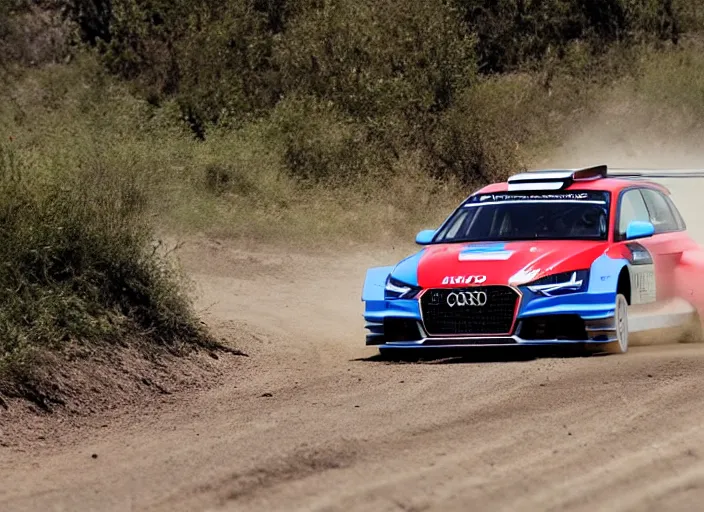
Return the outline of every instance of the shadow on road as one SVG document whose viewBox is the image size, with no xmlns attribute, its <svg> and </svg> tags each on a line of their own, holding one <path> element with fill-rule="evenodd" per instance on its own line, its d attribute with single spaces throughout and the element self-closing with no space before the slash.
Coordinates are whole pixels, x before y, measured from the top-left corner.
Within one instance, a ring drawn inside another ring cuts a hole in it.
<svg viewBox="0 0 704 512">
<path fill-rule="evenodd" d="M 576 347 L 512 347 L 508 348 L 480 347 L 473 347 L 465 349 L 443 349 L 403 350 L 391 351 L 369 357 L 354 359 L 354 361 L 391 363 L 450 364 L 486 363 L 511 362 L 523 362 L 546 358 L 572 358 L 591 357 L 603 354 Z"/>
</svg>

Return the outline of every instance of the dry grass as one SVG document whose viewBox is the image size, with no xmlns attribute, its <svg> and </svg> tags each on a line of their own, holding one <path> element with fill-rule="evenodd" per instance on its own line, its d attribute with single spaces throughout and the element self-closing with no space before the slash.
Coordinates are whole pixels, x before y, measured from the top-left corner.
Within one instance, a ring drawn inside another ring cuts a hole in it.
<svg viewBox="0 0 704 512">
<path fill-rule="evenodd" d="M 291 176 L 287 160 L 291 146 L 272 119 L 262 119 L 233 131 L 214 132 L 203 142 L 194 139 L 180 121 L 174 104 L 156 109 L 132 96 L 127 87 L 105 76 L 90 58 L 67 66 L 50 66 L 26 75 L 4 94 L 10 100 L 0 103 L 0 139 L 11 140 L 15 152 L 25 161 L 38 182 L 48 177 L 69 176 L 86 169 L 99 169 L 107 175 L 121 176 L 138 184 L 146 197 L 148 213 L 157 226 L 171 233 L 199 233 L 268 242 L 279 241 L 323 244 L 332 239 L 361 242 L 410 236 L 415 227 L 437 217 L 438 203 L 444 210 L 466 192 L 429 177 L 414 154 L 403 154 L 389 169 L 376 167 L 350 169 L 343 187 L 331 180 L 305 182 Z M 325 137 L 318 146 L 330 141 L 341 128 L 333 124 L 325 127 Z M 329 159 L 354 159 L 357 154 L 338 154 L 327 147 Z"/>
</svg>

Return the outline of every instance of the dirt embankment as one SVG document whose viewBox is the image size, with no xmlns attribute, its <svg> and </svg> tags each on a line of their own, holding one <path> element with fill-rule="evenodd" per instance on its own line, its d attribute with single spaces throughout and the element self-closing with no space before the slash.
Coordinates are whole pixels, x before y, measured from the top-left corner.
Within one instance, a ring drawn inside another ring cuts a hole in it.
<svg viewBox="0 0 704 512">
<path fill-rule="evenodd" d="M 101 423 L 56 430 L 49 439 L 29 439 L 20 446 L 0 447 L 0 510 L 464 510 L 469 506 L 502 510 L 529 509 L 613 510 L 694 509 L 704 497 L 704 412 L 702 408 L 704 349 L 696 345 L 637 348 L 624 357 L 542 359 L 521 361 L 397 364 L 374 361 L 372 349 L 364 348 L 359 291 L 365 267 L 395 260 L 402 252 L 329 256 L 292 254 L 284 250 L 242 251 L 213 241 L 187 245 L 182 257 L 197 279 L 205 319 L 224 337 L 238 336 L 238 345 L 251 356 L 222 364 L 221 385 L 187 394 L 175 394 L 143 413 L 116 414 Z"/>
</svg>

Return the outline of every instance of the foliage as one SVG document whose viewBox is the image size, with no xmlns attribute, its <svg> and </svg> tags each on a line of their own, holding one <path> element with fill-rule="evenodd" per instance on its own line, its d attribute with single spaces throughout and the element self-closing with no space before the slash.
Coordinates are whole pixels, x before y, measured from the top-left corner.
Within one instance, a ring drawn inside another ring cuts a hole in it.
<svg viewBox="0 0 704 512">
<path fill-rule="evenodd" d="M 574 73 L 604 77 L 601 66 L 613 67 L 612 50 L 617 47 L 624 56 L 632 45 L 665 40 L 678 41 L 682 30 L 695 24 L 695 10 L 684 0 L 498 0 L 411 0 L 402 4 L 388 0 L 111 0 L 72 0 L 67 11 L 80 28 L 84 41 L 96 47 L 107 70 L 131 81 L 143 97 L 156 106 L 175 99 L 181 117 L 200 141 L 217 129 L 237 129 L 257 119 L 273 119 L 275 131 L 287 141 L 286 163 L 292 176 L 342 182 L 370 167 L 383 166 L 388 173 L 403 153 L 421 151 L 424 165 L 436 175 L 454 175 L 469 183 L 491 176 L 500 176 L 520 163 L 521 156 L 512 148 L 526 144 L 530 136 L 499 133 L 507 116 L 496 108 L 502 100 L 486 91 L 494 73 L 533 71 L 544 73 L 546 90 L 551 91 L 554 75 Z M 532 98 L 539 98 L 530 83 Z"/>
<path fill-rule="evenodd" d="M 106 343 L 138 337 L 160 346 L 175 347 L 182 343 L 206 344 L 211 342 L 193 315 L 173 269 L 157 252 L 158 246 L 150 248 L 151 234 L 148 225 L 144 222 L 145 196 L 138 184 L 127 172 L 117 176 L 97 166 L 66 174 L 60 172 L 53 176 L 38 176 L 21 160 L 11 142 L 0 145 L 0 288 L 3 292 L 0 296 L 0 391 L 11 392 L 16 381 L 31 377 L 22 374 L 32 356 L 48 350 L 63 350 L 76 343 Z"/>
<path fill-rule="evenodd" d="M 478 36 L 477 50 L 480 69 L 484 72 L 504 72 L 516 69 L 526 64 L 538 65 L 546 58 L 563 58 L 572 42 L 579 41 L 586 43 L 593 54 L 604 52 L 613 44 L 652 40 L 678 40 L 682 29 L 682 20 L 689 2 L 673 0 L 598 0 L 590 1 L 554 0 L 456 0 L 462 9 L 465 22 L 475 30 Z"/>
</svg>

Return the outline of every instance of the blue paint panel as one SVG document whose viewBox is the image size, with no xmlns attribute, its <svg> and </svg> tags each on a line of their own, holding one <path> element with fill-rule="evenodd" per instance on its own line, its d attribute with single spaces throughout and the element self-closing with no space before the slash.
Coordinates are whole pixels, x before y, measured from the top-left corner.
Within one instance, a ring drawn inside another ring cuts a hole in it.
<svg viewBox="0 0 704 512">
<path fill-rule="evenodd" d="M 368 270 L 362 294 L 365 309 L 364 316 L 368 326 L 367 344 L 376 345 L 375 339 L 383 337 L 383 322 L 385 318 L 401 318 L 420 319 L 419 303 L 417 299 L 397 299 L 385 300 L 384 291 L 385 283 L 388 276 L 395 267 L 376 267 Z M 414 257 L 419 259 L 419 254 Z M 411 261 L 413 257 L 406 260 Z"/>
<path fill-rule="evenodd" d="M 418 265 L 425 251 L 425 248 L 417 253 L 401 261 L 395 268 L 392 273 L 393 278 L 397 279 L 402 282 L 414 286 L 418 286 Z"/>
<path fill-rule="evenodd" d="M 465 254 L 467 253 L 474 254 L 478 253 L 479 254 L 487 253 L 500 252 L 504 251 L 507 243 L 495 243 L 476 243 L 469 245 L 461 251 L 461 254 Z"/>
<path fill-rule="evenodd" d="M 615 297 L 613 293 L 578 293 L 556 297 L 549 297 L 537 296 L 522 288 L 524 295 L 518 318 L 559 314 L 576 314 L 587 320 L 606 318 L 613 316 L 615 307 Z"/>
<path fill-rule="evenodd" d="M 383 322 L 384 318 L 404 318 L 420 320 L 419 302 L 415 299 L 394 299 L 390 300 L 382 300 L 366 301 L 365 306 L 364 318 L 368 322 Z"/>
<path fill-rule="evenodd" d="M 618 283 L 618 278 L 621 271 L 628 263 L 626 259 L 617 259 L 611 258 L 605 255 L 602 255 L 594 261 L 591 267 L 589 289 L 589 293 L 611 293 L 615 303 L 616 290 Z"/>
<path fill-rule="evenodd" d="M 587 292 L 570 294 L 554 297 L 546 297 L 542 295 L 533 293 L 525 287 L 520 287 L 523 297 L 519 313 L 519 318 L 557 314 L 577 314 L 586 320 L 592 320 L 612 317 L 614 313 L 616 290 L 619 272 L 628 263 L 623 259 L 613 259 L 603 254 L 593 262 L 590 271 L 590 278 Z"/>
<path fill-rule="evenodd" d="M 388 267 L 379 267 L 368 269 L 362 292 L 362 301 L 384 300 L 384 290 L 387 277 L 394 268 L 390 266 Z"/>
</svg>

